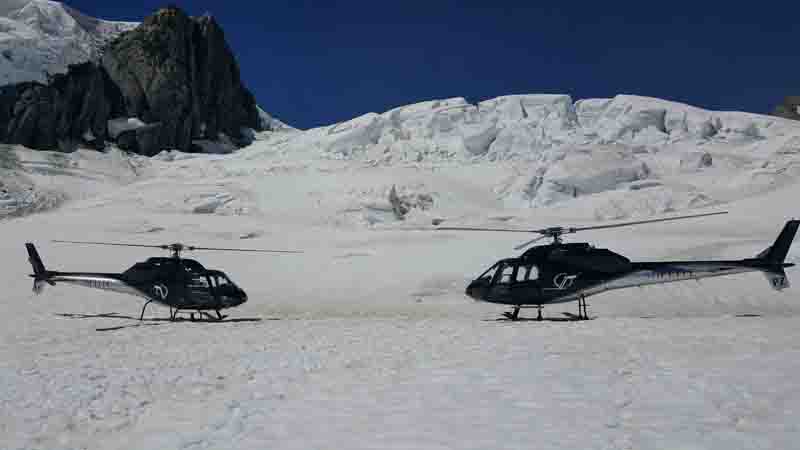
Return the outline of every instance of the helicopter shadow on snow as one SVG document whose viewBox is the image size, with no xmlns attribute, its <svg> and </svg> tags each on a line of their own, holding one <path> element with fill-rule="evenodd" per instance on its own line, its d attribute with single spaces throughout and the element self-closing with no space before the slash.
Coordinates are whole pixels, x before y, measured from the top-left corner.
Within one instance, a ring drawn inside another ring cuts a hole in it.
<svg viewBox="0 0 800 450">
<path fill-rule="evenodd" d="M 152 326 L 183 322 L 202 324 L 226 324 L 230 323 L 259 322 L 264 320 L 273 321 L 282 319 L 277 317 L 273 317 L 265 319 L 256 317 L 228 318 L 221 320 L 202 318 L 194 319 L 178 317 L 173 320 L 167 317 L 158 317 L 144 318 L 141 320 L 137 317 L 112 312 L 110 313 L 91 314 L 73 313 L 55 313 L 56 316 L 73 319 L 86 319 L 105 318 L 131 320 L 137 322 L 133 324 L 116 326 L 112 327 L 96 328 L 96 331 L 114 331 L 129 328 L 135 328 L 141 326 Z"/>
</svg>

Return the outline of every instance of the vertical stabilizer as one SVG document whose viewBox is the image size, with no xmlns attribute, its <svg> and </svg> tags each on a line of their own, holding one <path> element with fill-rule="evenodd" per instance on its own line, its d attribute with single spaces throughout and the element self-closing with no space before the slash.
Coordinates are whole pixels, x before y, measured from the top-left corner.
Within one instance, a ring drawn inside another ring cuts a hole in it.
<svg viewBox="0 0 800 450">
<path fill-rule="evenodd" d="M 773 245 L 769 247 L 757 255 L 757 259 L 760 259 L 772 264 L 782 264 L 787 256 L 790 247 L 800 224 L 800 220 L 789 220 L 786 224 Z"/>
<path fill-rule="evenodd" d="M 29 261 L 35 274 L 29 275 L 34 278 L 33 291 L 37 294 L 41 293 L 46 282 L 47 283 L 52 285 L 56 284 L 48 278 L 50 278 L 50 274 L 46 269 L 35 247 L 32 243 L 26 243 L 25 245 L 28 253 Z"/>
<path fill-rule="evenodd" d="M 35 276 L 42 276 L 46 274 L 46 270 L 44 265 L 35 247 L 32 243 L 27 243 L 25 244 L 29 257 L 29 261 L 32 266 Z"/>
</svg>

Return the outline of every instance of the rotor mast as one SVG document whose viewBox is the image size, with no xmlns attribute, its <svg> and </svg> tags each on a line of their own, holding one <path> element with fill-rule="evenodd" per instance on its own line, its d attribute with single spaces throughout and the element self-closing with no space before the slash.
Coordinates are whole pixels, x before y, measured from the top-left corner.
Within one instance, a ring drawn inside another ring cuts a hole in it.
<svg viewBox="0 0 800 450">
<path fill-rule="evenodd" d="M 176 259 L 180 259 L 181 252 L 186 251 L 193 250 L 193 247 L 189 246 L 179 243 L 174 243 L 172 244 L 160 246 L 164 249 L 171 252 L 172 258 Z"/>
</svg>

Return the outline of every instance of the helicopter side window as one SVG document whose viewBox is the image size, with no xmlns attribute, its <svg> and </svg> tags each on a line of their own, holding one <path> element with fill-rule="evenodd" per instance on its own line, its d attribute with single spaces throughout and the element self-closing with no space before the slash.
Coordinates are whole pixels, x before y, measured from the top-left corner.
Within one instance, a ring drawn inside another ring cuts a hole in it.
<svg viewBox="0 0 800 450">
<path fill-rule="evenodd" d="M 498 283 L 501 284 L 507 284 L 512 282 L 514 273 L 515 266 L 511 265 L 507 265 L 502 268 L 502 271 Z"/>
<path fill-rule="evenodd" d="M 527 280 L 527 276 L 529 271 L 530 271 L 530 266 L 520 266 L 517 268 L 516 277 L 516 282 L 523 282 Z"/>
<path fill-rule="evenodd" d="M 528 267 L 527 266 L 527 270 L 526 279 L 531 281 L 536 280 L 539 278 L 539 271 L 537 266 L 533 265 Z"/>
</svg>

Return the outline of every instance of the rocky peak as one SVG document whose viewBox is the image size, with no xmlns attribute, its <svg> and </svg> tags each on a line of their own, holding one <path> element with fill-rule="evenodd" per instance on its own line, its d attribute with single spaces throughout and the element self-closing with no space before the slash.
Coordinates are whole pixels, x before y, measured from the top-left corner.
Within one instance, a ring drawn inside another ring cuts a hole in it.
<svg viewBox="0 0 800 450">
<path fill-rule="evenodd" d="M 254 97 L 242 84 L 238 65 L 219 25 L 211 16 L 191 17 L 175 6 L 168 6 L 147 17 L 137 28 L 121 34 L 106 47 L 100 62 L 71 69 L 59 82 L 42 85 L 29 83 L 11 90 L 0 99 L 0 119 L 6 118 L 9 123 L 0 123 L 0 140 L 40 148 L 64 147 L 63 142 L 78 142 L 88 134 L 97 139 L 115 139 L 120 146 L 131 151 L 151 155 L 165 149 L 192 151 L 208 141 L 220 141 L 241 146 L 249 143 L 246 129 L 262 129 L 262 122 Z M 147 125 L 120 133 L 108 133 L 107 127 L 96 124 L 129 120 Z M 91 102 L 75 98 L 82 91 L 73 87 L 85 88 L 92 95 Z M 43 103 L 50 105 L 48 119 L 40 119 Z M 46 146 L 34 130 L 49 137 Z M 95 70 L 98 74 L 90 76 L 86 72 Z M 64 105 L 67 97 L 71 106 Z"/>
</svg>

